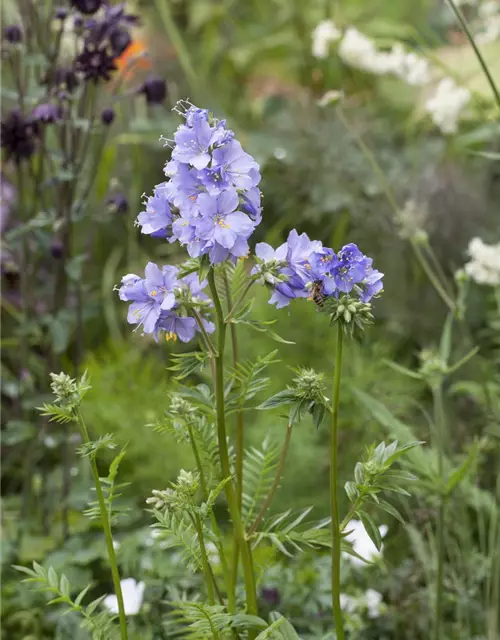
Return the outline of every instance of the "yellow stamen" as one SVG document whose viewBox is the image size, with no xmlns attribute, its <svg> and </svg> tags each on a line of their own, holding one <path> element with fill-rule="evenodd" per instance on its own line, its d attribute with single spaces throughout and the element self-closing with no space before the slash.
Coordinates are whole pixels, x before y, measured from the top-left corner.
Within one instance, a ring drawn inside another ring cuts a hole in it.
<svg viewBox="0 0 500 640">
<path fill-rule="evenodd" d="M 175 333 L 171 332 L 166 332 L 165 337 L 166 341 L 168 342 L 177 340 L 177 336 Z"/>
<path fill-rule="evenodd" d="M 152 290 L 154 291 L 151 291 L 151 296 L 155 297 L 157 295 L 157 291 L 156 290 Z"/>
</svg>

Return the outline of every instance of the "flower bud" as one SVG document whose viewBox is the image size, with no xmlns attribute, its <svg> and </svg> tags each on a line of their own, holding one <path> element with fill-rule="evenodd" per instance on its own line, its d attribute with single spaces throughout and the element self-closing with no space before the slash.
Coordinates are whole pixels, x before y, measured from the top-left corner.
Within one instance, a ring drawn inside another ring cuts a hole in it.
<svg viewBox="0 0 500 640">
<path fill-rule="evenodd" d="M 16 24 L 11 25 L 7 25 L 4 29 L 4 36 L 5 40 L 11 44 L 17 44 L 21 42 L 23 34 L 20 26 Z"/>
<path fill-rule="evenodd" d="M 54 16 L 58 20 L 63 21 L 67 18 L 68 14 L 68 9 L 65 7 L 60 7 L 56 8 Z"/>
<path fill-rule="evenodd" d="M 63 257 L 64 251 L 63 243 L 59 240 L 53 240 L 52 244 L 51 245 L 51 254 L 54 259 L 59 259 Z"/>
<path fill-rule="evenodd" d="M 109 125 L 114 121 L 115 117 L 115 111 L 111 108 L 109 107 L 102 110 L 101 115 L 101 120 L 103 124 L 108 125 Z"/>
<path fill-rule="evenodd" d="M 99 10 L 102 5 L 102 0 L 71 0 L 72 6 L 82 13 L 88 15 L 95 13 Z"/>
<path fill-rule="evenodd" d="M 143 84 L 137 93 L 142 93 L 145 95 L 147 104 L 153 105 L 154 104 L 160 104 L 164 102 L 167 94 L 167 86 L 165 80 L 159 77 L 149 77 Z"/>
</svg>

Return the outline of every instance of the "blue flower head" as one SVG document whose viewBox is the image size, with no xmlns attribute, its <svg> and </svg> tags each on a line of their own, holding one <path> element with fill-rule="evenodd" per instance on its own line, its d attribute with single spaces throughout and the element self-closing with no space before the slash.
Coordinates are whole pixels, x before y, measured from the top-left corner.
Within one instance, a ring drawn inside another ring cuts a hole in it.
<svg viewBox="0 0 500 640">
<path fill-rule="evenodd" d="M 202 109 L 183 101 L 174 108 L 185 120 L 178 128 L 172 141 L 167 142 L 172 146 L 172 156 L 165 168 L 167 181 L 156 187 L 153 198 L 147 202 L 146 211 L 139 215 L 137 222 L 144 233 L 166 238 L 171 242 L 177 241 L 186 248 L 191 257 L 209 256 L 210 263 L 215 264 L 229 259 L 233 261 L 248 254 L 248 239 L 261 219 L 261 195 L 258 186 L 260 179 L 259 166 L 252 156 L 245 152 L 231 130 L 227 129 L 225 120 L 217 120 L 206 109 Z"/>
<path fill-rule="evenodd" d="M 150 262 L 146 267 L 144 279 L 134 274 L 128 274 L 122 278 L 121 286 L 117 289 L 121 300 L 131 302 L 128 313 L 128 323 L 136 325 L 136 329 L 141 328 L 143 333 L 153 335 L 157 341 L 159 333 L 164 331 L 168 340 L 179 339 L 184 342 L 190 341 L 199 329 L 194 318 L 189 316 L 188 304 L 195 305 L 201 308 L 209 304 L 208 298 L 202 291 L 207 285 L 206 281 L 200 282 L 196 274 L 192 274 L 183 278 L 179 278 L 179 268 L 172 266 L 165 266 L 161 269 L 155 264 Z M 209 332 L 214 331 L 214 326 L 202 316 L 205 330 Z"/>
<path fill-rule="evenodd" d="M 311 241 L 305 233 L 299 234 L 293 229 L 289 235 L 287 241 L 276 250 L 264 243 L 256 245 L 256 266 L 252 271 L 253 275 L 273 290 L 269 302 L 280 308 L 288 305 L 292 299 L 306 297 L 314 300 L 322 306 L 325 299 L 338 300 L 343 296 L 348 295 L 350 299 L 366 304 L 383 289 L 383 274 L 372 268 L 372 259 L 364 255 L 356 245 L 352 243 L 346 245 L 337 253 L 332 249 L 325 247 L 318 241 Z"/>
</svg>

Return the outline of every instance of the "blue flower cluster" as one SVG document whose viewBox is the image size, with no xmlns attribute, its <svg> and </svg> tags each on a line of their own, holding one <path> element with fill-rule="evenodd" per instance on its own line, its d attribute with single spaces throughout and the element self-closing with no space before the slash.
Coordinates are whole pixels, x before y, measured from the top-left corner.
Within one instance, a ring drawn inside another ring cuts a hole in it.
<svg viewBox="0 0 500 640">
<path fill-rule="evenodd" d="M 213 119 L 208 110 L 198 108 L 188 103 L 182 103 L 177 108 L 186 121 L 178 127 L 172 142 L 172 157 L 165 167 L 167 181 L 155 186 L 153 196 L 146 198 L 145 209 L 137 218 L 137 224 L 145 234 L 166 238 L 171 242 L 177 241 L 187 248 L 189 255 L 194 258 L 208 254 L 211 265 L 230 259 L 234 260 L 245 256 L 249 253 L 248 239 L 261 220 L 261 195 L 257 185 L 260 181 L 259 167 L 254 158 L 244 151 L 231 130 L 227 129 L 225 121 Z"/>
<path fill-rule="evenodd" d="M 179 279 L 179 269 L 174 266 L 164 266 L 161 270 L 156 264 L 149 262 L 145 269 L 145 278 L 130 273 L 122 278 L 121 285 L 118 289 L 120 300 L 131 302 L 128 313 L 128 322 L 142 328 L 143 334 L 153 334 L 157 340 L 160 331 L 165 331 L 167 340 L 174 340 L 178 338 L 184 342 L 189 342 L 199 330 L 196 320 L 188 315 L 188 305 L 194 305 L 198 306 L 203 303 L 208 307 L 209 299 L 202 291 L 207 285 L 206 281 L 200 282 L 197 274 L 191 274 Z M 211 322 L 201 317 L 205 330 L 211 334 L 215 328 Z"/>
<path fill-rule="evenodd" d="M 346 245 L 337 253 L 325 247 L 318 241 L 311 241 L 305 233 L 299 234 L 293 229 L 289 235 L 287 241 L 275 250 L 265 242 L 256 245 L 257 264 L 251 273 L 273 289 L 270 302 L 280 308 L 287 306 L 293 298 L 308 298 L 333 296 L 338 298 L 340 294 L 354 294 L 363 302 L 368 302 L 383 289 L 383 274 L 372 267 L 372 259 L 366 256 L 352 243 Z"/>
</svg>

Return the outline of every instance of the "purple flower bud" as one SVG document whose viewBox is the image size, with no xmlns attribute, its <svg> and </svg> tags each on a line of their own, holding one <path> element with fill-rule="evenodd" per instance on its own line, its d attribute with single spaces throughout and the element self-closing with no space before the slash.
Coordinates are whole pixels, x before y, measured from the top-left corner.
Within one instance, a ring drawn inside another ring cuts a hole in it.
<svg viewBox="0 0 500 640">
<path fill-rule="evenodd" d="M 14 110 L 1 122 L 1 146 L 5 149 L 6 153 L 7 159 L 13 158 L 18 165 L 23 159 L 28 159 L 35 152 L 36 146 L 36 140 L 38 133 L 38 124 L 30 117 L 26 118 L 20 110 Z"/>
<path fill-rule="evenodd" d="M 80 32 L 83 28 L 85 24 L 85 22 L 82 16 L 78 15 L 74 18 L 73 24 L 75 31 Z"/>
<path fill-rule="evenodd" d="M 109 39 L 113 54 L 118 57 L 127 49 L 132 40 L 131 36 L 126 29 L 122 28 L 116 28 L 110 33 Z"/>
<path fill-rule="evenodd" d="M 71 0 L 72 6 L 78 10 L 83 14 L 90 15 L 96 12 L 101 8 L 102 4 L 102 0 Z"/>
<path fill-rule="evenodd" d="M 51 254 L 54 259 L 58 259 L 62 258 L 64 252 L 64 248 L 62 243 L 59 239 L 55 239 L 52 241 L 51 248 Z"/>
<path fill-rule="evenodd" d="M 127 213 L 129 208 L 128 200 L 123 193 L 117 193 L 107 198 L 106 202 L 109 207 L 115 212 L 121 214 Z"/>
<path fill-rule="evenodd" d="M 92 81 L 96 84 L 99 80 L 110 81 L 111 75 L 117 68 L 114 62 L 114 58 L 110 54 L 107 49 L 103 47 L 97 49 L 93 44 L 87 45 L 76 59 L 75 64 L 76 70 L 82 73 L 86 81 Z"/>
<path fill-rule="evenodd" d="M 167 86 L 165 81 L 162 77 L 151 77 L 146 80 L 141 87 L 138 92 L 144 94 L 146 98 L 146 102 L 149 104 L 160 104 L 164 102 L 167 94 Z"/>
<path fill-rule="evenodd" d="M 68 14 L 68 9 L 65 7 L 58 7 L 55 12 L 55 18 L 61 21 L 63 21 L 67 18 Z"/>
<path fill-rule="evenodd" d="M 109 125 L 114 121 L 115 117 L 115 111 L 111 108 L 106 108 L 101 112 L 101 120 L 103 124 L 108 125 Z"/>
<path fill-rule="evenodd" d="M 281 600 L 281 597 L 278 589 L 274 587 L 263 587 L 261 590 L 261 598 L 265 601 L 267 605 L 271 607 L 275 607 L 279 605 Z"/>
<path fill-rule="evenodd" d="M 40 122 L 44 124 L 51 124 L 61 120 L 62 116 L 62 109 L 60 105 L 56 105 L 48 103 L 39 105 L 32 111 L 32 117 L 35 121 Z"/>
<path fill-rule="evenodd" d="M 20 26 L 16 24 L 11 25 L 4 26 L 4 37 L 9 43 L 14 44 L 20 43 L 22 40 L 22 31 Z"/>
<path fill-rule="evenodd" d="M 54 72 L 52 78 L 49 79 L 49 83 L 53 83 L 58 89 L 72 93 L 78 85 L 78 79 L 75 73 L 72 68 L 68 67 L 57 67 Z"/>
</svg>

